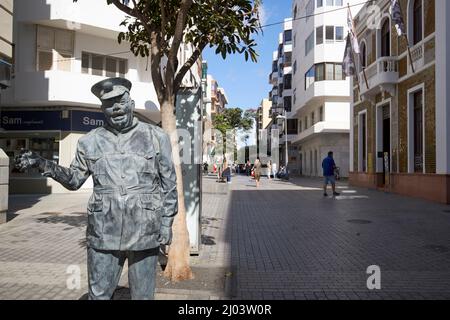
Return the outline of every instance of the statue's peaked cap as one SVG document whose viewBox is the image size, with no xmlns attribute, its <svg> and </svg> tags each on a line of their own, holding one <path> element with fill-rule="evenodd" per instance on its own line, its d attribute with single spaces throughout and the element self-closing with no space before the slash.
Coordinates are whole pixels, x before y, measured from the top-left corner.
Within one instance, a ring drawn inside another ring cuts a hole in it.
<svg viewBox="0 0 450 320">
<path fill-rule="evenodd" d="M 109 78 L 101 81 L 93 85 L 90 91 L 101 100 L 105 100 L 113 98 L 122 95 L 126 92 L 130 92 L 132 85 L 130 81 L 124 78 L 116 77 L 118 78 Z"/>
</svg>

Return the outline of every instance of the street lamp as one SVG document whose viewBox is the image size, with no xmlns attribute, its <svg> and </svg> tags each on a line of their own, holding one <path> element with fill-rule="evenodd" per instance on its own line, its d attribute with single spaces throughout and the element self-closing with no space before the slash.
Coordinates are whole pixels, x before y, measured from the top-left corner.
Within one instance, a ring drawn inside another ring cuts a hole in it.
<svg viewBox="0 0 450 320">
<path fill-rule="evenodd" d="M 285 121 L 285 155 L 285 163 L 286 169 L 287 171 L 288 163 L 288 145 L 287 128 L 287 116 L 285 115 L 279 115 L 277 116 L 277 120 L 280 119 L 284 119 Z"/>
</svg>

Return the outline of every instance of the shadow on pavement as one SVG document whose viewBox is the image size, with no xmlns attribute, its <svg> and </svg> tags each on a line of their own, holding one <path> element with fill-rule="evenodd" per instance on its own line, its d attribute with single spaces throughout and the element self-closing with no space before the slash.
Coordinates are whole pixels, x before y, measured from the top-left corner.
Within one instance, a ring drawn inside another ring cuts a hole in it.
<svg viewBox="0 0 450 320">
<path fill-rule="evenodd" d="M 58 224 L 65 224 L 72 228 L 78 228 L 85 227 L 87 223 L 86 219 L 86 213 L 82 212 L 63 213 L 55 212 L 57 213 L 48 212 L 40 214 L 45 217 L 38 218 L 35 220 L 39 223 Z"/>
<path fill-rule="evenodd" d="M 31 208 L 37 203 L 41 201 L 41 198 L 47 196 L 45 195 L 10 195 L 8 200 L 9 208 L 8 206 L 7 217 L 7 222 L 8 222 L 14 219 L 19 216 L 18 212 L 26 209 Z"/>
</svg>

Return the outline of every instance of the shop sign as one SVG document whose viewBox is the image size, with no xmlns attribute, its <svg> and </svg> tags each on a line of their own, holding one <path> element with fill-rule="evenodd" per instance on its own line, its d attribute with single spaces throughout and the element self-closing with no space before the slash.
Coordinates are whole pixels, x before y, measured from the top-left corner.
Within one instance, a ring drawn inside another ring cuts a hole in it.
<svg viewBox="0 0 450 320">
<path fill-rule="evenodd" d="M 101 112 L 92 112 L 72 110 L 72 131 L 88 132 L 98 127 L 103 126 L 106 120 L 104 114 Z"/>
<path fill-rule="evenodd" d="M 0 111 L 0 128 L 9 131 L 27 131 L 50 130 L 59 130 L 70 131 L 70 117 L 63 118 L 63 111 Z"/>
</svg>

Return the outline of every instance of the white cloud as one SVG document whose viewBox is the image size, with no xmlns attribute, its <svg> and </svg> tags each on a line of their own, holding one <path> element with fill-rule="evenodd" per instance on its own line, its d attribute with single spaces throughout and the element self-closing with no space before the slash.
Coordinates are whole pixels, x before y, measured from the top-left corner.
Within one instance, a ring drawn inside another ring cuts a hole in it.
<svg viewBox="0 0 450 320">
<path fill-rule="evenodd" d="M 259 8 L 259 13 L 260 21 L 261 25 L 265 25 L 267 22 L 270 16 L 270 13 L 266 11 L 266 10 L 265 6 L 261 3 L 260 7 Z"/>
</svg>

